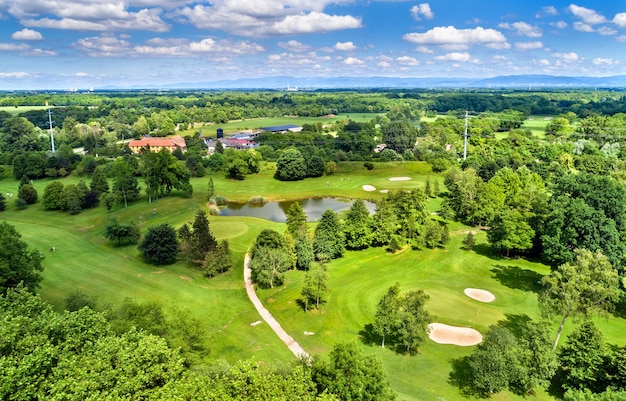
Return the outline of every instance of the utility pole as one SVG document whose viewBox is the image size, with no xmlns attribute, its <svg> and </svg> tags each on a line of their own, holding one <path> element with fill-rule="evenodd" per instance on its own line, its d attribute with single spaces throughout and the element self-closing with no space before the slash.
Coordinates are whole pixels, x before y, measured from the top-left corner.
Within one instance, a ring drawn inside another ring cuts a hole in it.
<svg viewBox="0 0 626 401">
<path fill-rule="evenodd" d="M 48 108 L 48 112 L 47 113 L 48 115 L 49 129 L 51 141 L 51 146 L 53 154 L 55 151 L 55 145 L 54 141 L 53 128 L 52 123 L 53 125 L 52 117 L 52 113 L 50 108 Z M 46 107 L 48 107 L 48 102 L 46 102 Z"/>
<path fill-rule="evenodd" d="M 463 160 L 466 160 L 467 154 L 467 148 L 468 128 L 468 119 L 469 113 L 470 112 L 466 111 L 465 118 L 464 141 L 464 145 Z"/>
</svg>

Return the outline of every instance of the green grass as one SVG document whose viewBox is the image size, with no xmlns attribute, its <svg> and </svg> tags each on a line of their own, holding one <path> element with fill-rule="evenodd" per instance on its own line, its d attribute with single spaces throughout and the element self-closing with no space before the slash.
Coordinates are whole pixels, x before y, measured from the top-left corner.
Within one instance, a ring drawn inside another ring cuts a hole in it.
<svg viewBox="0 0 626 401">
<path fill-rule="evenodd" d="M 225 133 L 235 133 L 245 130 L 257 129 L 263 127 L 275 126 L 291 124 L 299 125 L 319 123 L 328 124 L 347 119 L 351 119 L 357 122 L 366 122 L 376 117 L 378 113 L 351 113 L 347 114 L 340 114 L 328 117 L 304 117 L 290 116 L 266 118 L 248 119 L 236 121 L 232 121 L 224 124 L 205 123 L 202 127 L 197 127 L 178 133 L 183 136 L 192 135 L 202 128 L 203 136 L 215 136 L 217 128 L 222 128 Z"/>
<path fill-rule="evenodd" d="M 294 357 L 266 325 L 250 326 L 261 318 L 247 299 L 243 285 L 242 263 L 245 252 L 262 229 L 271 228 L 283 233 L 285 225 L 254 218 L 209 216 L 211 228 L 218 239 L 228 238 L 234 258 L 234 270 L 213 279 L 203 278 L 199 271 L 181 262 L 160 268 L 144 263 L 135 247 L 115 247 L 103 239 L 102 232 L 108 216 L 117 216 L 121 222 L 136 221 L 144 232 L 150 226 L 167 221 L 176 227 L 193 220 L 197 208 L 205 208 L 209 176 L 191 179 L 195 194 L 190 200 L 174 195 L 149 204 L 144 197 L 127 208 L 118 208 L 109 213 L 101 206 L 74 216 L 61 212 L 44 210 L 40 202 L 20 212 L 14 208 L 18 182 L 12 179 L 0 179 L 0 191 L 15 193 L 1 217 L 19 230 L 26 241 L 45 255 L 41 295 L 60 310 L 68 294 L 78 289 L 105 302 L 115 303 L 127 296 L 140 300 L 158 300 L 166 307 L 175 306 L 186 308 L 201 321 L 210 339 L 211 357 L 232 361 L 250 357 L 263 361 L 290 361 Z M 359 341 L 365 325 L 372 322 L 376 303 L 389 286 L 399 281 L 403 291 L 422 287 L 431 298 L 426 307 L 442 323 L 471 326 L 481 331 L 510 314 L 524 314 L 537 318 L 536 281 L 549 270 L 546 266 L 522 259 L 498 259 L 489 254 L 484 232 L 479 233 L 476 251 L 466 252 L 459 249 L 465 226 L 454 222 L 450 228 L 453 235 L 447 250 L 402 251 L 392 256 L 377 248 L 348 254 L 330 264 L 330 296 L 321 313 L 304 314 L 297 304 L 303 280 L 303 272 L 293 271 L 287 273 L 285 286 L 271 291 L 260 291 L 260 297 L 285 329 L 311 354 L 326 354 L 337 341 Z M 223 174 L 212 176 L 216 192 L 232 200 L 245 201 L 258 194 L 269 200 L 294 199 L 318 196 L 375 199 L 382 197 L 380 189 L 407 189 L 423 186 L 427 178 L 439 180 L 443 190 L 442 177 L 433 174 L 427 164 L 419 162 L 376 164 L 373 171 L 366 170 L 361 163 L 340 163 L 337 175 L 294 182 L 279 182 L 272 178 L 272 165 L 266 163 L 261 174 L 239 181 L 226 179 Z M 452 360 L 469 354 L 473 349 L 431 343 L 427 340 L 418 356 L 404 356 L 372 344 L 364 345 L 365 351 L 380 357 L 394 389 L 406 400 L 463 400 L 457 389 L 448 383 Z M 625 319 L 596 320 L 609 341 L 624 346 Z M 481 304 L 466 297 L 462 292 L 465 287 L 485 288 L 498 297 L 493 304 Z M 41 197 L 51 179 L 33 182 Z M 494 395 L 494 400 L 522 400 L 508 392 Z M 440 198 L 429 201 L 430 211 L 438 210 Z M 410 176 L 411 181 L 388 181 L 394 176 Z M 375 185 L 377 192 L 365 192 L 361 187 L 366 184 Z M 576 324 L 571 320 L 566 326 L 563 340 Z M 80 176 L 63 179 L 64 184 L 78 182 Z M 542 393 L 536 399 L 549 400 L 549 396 Z M 313 336 L 304 336 L 305 331 L 315 332 Z M 51 246 L 56 246 L 56 253 L 48 252 Z"/>
<path fill-rule="evenodd" d="M 46 110 L 50 107 L 44 106 L 0 106 L 0 111 L 4 111 L 9 113 L 13 115 L 17 115 L 21 113 L 33 110 Z M 55 107 L 51 107 L 49 108 L 53 108 Z"/>
<path fill-rule="evenodd" d="M 284 328 L 310 353 L 327 353 L 336 341 L 363 341 L 364 327 L 373 321 L 376 304 L 386 290 L 396 282 L 401 282 L 401 290 L 423 289 L 430 297 L 426 309 L 435 316 L 435 321 L 454 325 L 472 327 L 484 333 L 489 326 L 512 315 L 526 315 L 534 319 L 538 319 L 537 281 L 550 270 L 544 265 L 521 259 L 498 259 L 489 254 L 485 232 L 477 234 L 477 245 L 474 252 L 461 251 L 462 233 L 455 234 L 446 250 L 426 250 L 417 252 L 406 249 L 392 256 L 381 249 L 371 249 L 359 252 L 351 252 L 330 264 L 329 294 L 328 301 L 319 312 L 305 314 L 297 303 L 303 283 L 303 273 L 294 271 L 288 273 L 285 286 L 279 289 L 259 291 L 260 297 Z M 379 344 L 365 344 L 366 352 L 374 354 L 381 358 L 393 387 L 403 400 L 464 400 L 457 388 L 448 383 L 448 376 L 452 369 L 451 361 L 470 354 L 473 348 L 448 345 L 439 345 L 427 340 L 416 356 L 399 355 L 390 349 L 382 349 Z M 621 334 L 626 328 L 625 319 L 597 320 L 610 343 L 624 345 L 625 340 Z M 468 287 L 487 289 L 496 295 L 496 301 L 488 304 L 473 300 L 464 295 L 463 290 Z M 507 393 L 501 393 L 495 399 L 514 400 L 523 398 Z M 549 395 L 541 393 L 534 399 L 551 400 Z M 569 322 L 566 327 L 568 334 L 576 324 Z M 313 331 L 315 335 L 303 335 Z M 557 327 L 554 321 L 554 334 Z"/>
</svg>

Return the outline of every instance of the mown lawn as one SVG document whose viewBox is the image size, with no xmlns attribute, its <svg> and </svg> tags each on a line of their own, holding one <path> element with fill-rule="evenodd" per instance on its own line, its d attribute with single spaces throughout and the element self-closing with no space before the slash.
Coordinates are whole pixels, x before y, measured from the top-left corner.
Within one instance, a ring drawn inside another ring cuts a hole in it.
<svg viewBox="0 0 626 401">
<path fill-rule="evenodd" d="M 258 118 L 233 121 L 223 124 L 206 123 L 200 127 L 196 127 L 180 132 L 180 136 L 191 135 L 197 132 L 200 128 L 204 136 L 215 136 L 217 128 L 222 128 L 225 133 L 235 133 L 246 130 L 258 129 L 263 127 L 278 126 L 291 124 L 301 126 L 305 124 L 313 124 L 321 122 L 323 124 L 329 124 L 348 119 L 358 122 L 367 122 L 375 118 L 379 114 L 375 113 L 350 113 L 348 114 L 339 114 L 331 116 L 317 117 L 307 117 L 289 116 L 265 118 Z"/>
<path fill-rule="evenodd" d="M 404 400 L 460 400 L 464 399 L 448 381 L 452 360 L 470 354 L 472 349 L 426 342 L 417 356 L 405 356 L 363 340 L 366 325 L 372 322 L 376 303 L 389 286 L 399 281 L 403 291 L 422 287 L 430 297 L 427 308 L 439 322 L 470 326 L 484 332 L 488 326 L 508 316 L 526 315 L 537 318 L 537 280 L 549 271 L 545 265 L 522 259 L 498 259 L 490 255 L 484 231 L 478 234 L 478 244 L 472 252 L 461 251 L 460 246 L 466 227 L 454 222 L 452 240 L 446 249 L 415 251 L 407 249 L 392 255 L 379 248 L 350 253 L 330 264 L 330 296 L 320 312 L 305 314 L 298 304 L 304 273 L 297 271 L 288 272 L 285 286 L 271 291 L 260 291 L 261 298 L 285 329 L 312 354 L 326 354 L 334 343 L 341 341 L 361 341 L 366 351 L 380 357 L 394 388 Z M 40 202 L 21 211 L 16 210 L 17 181 L 7 178 L 0 180 L 0 192 L 14 192 L 7 211 L 0 213 L 2 219 L 16 226 L 26 241 L 46 256 L 40 295 L 61 310 L 68 294 L 78 289 L 104 302 L 115 303 L 129 296 L 141 301 L 157 300 L 165 306 L 186 308 L 201 321 L 211 341 L 211 357 L 232 361 L 250 357 L 263 361 L 290 361 L 294 357 L 265 324 L 250 326 L 261 318 L 247 299 L 244 288 L 242 267 L 244 254 L 262 229 L 271 228 L 283 233 L 286 225 L 253 218 L 210 216 L 211 229 L 218 239 L 228 238 L 232 252 L 234 267 L 230 272 L 212 279 L 205 279 L 198 270 L 181 262 L 170 266 L 158 267 L 144 263 L 135 247 L 115 247 L 102 237 L 107 218 L 115 215 L 123 223 L 135 220 L 145 232 L 149 226 L 167 222 L 177 227 L 193 220 L 197 209 L 205 209 L 209 176 L 192 179 L 194 194 L 190 200 L 176 194 L 149 204 L 145 197 L 127 208 L 119 207 L 108 213 L 103 206 L 72 216 L 63 212 L 44 210 Z M 227 179 L 221 174 L 212 176 L 216 193 L 242 202 L 259 195 L 269 200 L 296 199 L 317 196 L 380 199 L 382 189 L 407 189 L 423 186 L 428 178 L 443 185 L 443 177 L 432 174 L 428 165 L 420 162 L 375 164 L 374 170 L 367 171 L 361 163 L 340 163 L 337 175 L 294 182 L 280 182 L 272 179 L 273 165 L 266 164 L 261 174 L 239 181 Z M 625 319 L 597 320 L 609 342 L 624 346 Z M 486 289 L 497 295 L 493 304 L 482 304 L 463 295 L 466 286 Z M 33 182 L 41 198 L 49 179 Z M 497 401 L 522 399 L 503 392 L 494 396 Z M 441 200 L 433 199 L 428 205 L 435 212 Z M 412 177 L 410 181 L 389 181 L 390 177 Z M 375 186 L 377 191 L 367 192 L 361 187 L 366 184 Z M 568 321 L 563 341 L 575 324 Z M 62 180 L 66 184 L 82 178 L 72 177 Z M 551 399 L 542 393 L 537 399 Z M 51 246 L 56 246 L 56 253 L 48 251 Z"/>
</svg>

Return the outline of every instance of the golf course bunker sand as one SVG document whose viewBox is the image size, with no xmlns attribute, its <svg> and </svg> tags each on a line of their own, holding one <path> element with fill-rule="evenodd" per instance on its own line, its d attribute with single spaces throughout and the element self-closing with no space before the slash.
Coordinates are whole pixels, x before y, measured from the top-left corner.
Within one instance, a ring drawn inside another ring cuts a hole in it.
<svg viewBox="0 0 626 401">
<path fill-rule="evenodd" d="M 471 298 L 478 301 L 487 303 L 491 302 L 495 300 L 495 295 L 486 290 L 471 288 L 466 288 L 464 291 L 465 295 L 466 295 Z"/>
<path fill-rule="evenodd" d="M 478 344 L 482 341 L 482 335 L 477 331 L 471 328 L 452 326 L 440 323 L 432 323 L 428 325 L 429 333 L 429 338 L 433 341 L 440 344 L 447 344 L 461 346 L 472 346 Z"/>
<path fill-rule="evenodd" d="M 377 189 L 374 186 L 370 185 L 364 185 L 363 184 L 362 189 L 369 192 L 375 191 Z"/>
<path fill-rule="evenodd" d="M 413 179 L 410 177 L 393 177 L 389 178 L 389 181 L 407 181 Z"/>
</svg>

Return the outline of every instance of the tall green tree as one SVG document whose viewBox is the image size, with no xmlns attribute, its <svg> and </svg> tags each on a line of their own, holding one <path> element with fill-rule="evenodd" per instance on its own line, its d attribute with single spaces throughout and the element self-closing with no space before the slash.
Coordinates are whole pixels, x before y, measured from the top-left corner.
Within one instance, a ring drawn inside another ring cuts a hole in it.
<svg viewBox="0 0 626 401">
<path fill-rule="evenodd" d="M 109 193 L 110 187 L 106 175 L 103 168 L 96 168 L 92 176 L 90 184 L 90 189 L 94 192 L 99 196 L 104 193 Z"/>
<path fill-rule="evenodd" d="M 375 332 L 382 337 L 381 347 L 385 348 L 385 341 L 386 337 L 396 332 L 397 328 L 400 324 L 400 309 L 401 305 L 400 288 L 400 284 L 398 283 L 389 288 L 385 294 L 379 301 L 376 308 L 374 323 L 373 327 Z"/>
<path fill-rule="evenodd" d="M 329 355 L 329 361 L 315 360 L 312 366 L 312 376 L 319 393 L 327 392 L 336 396 L 341 400 L 366 401 L 390 401 L 395 400 L 396 396 L 386 378 L 381 362 L 373 356 L 366 356 L 355 343 L 335 344 Z"/>
<path fill-rule="evenodd" d="M 513 209 L 511 210 L 504 210 L 497 214 L 490 224 L 490 228 L 487 233 L 487 237 L 490 244 L 495 251 L 508 257 L 512 253 L 521 253 L 528 250 L 532 247 L 535 232 L 525 218 L 519 211 Z"/>
<path fill-rule="evenodd" d="M 5 222 L 0 222 L 0 256 L 0 293 L 5 294 L 9 288 L 14 288 L 22 283 L 25 288 L 34 293 L 42 279 L 40 273 L 43 269 L 42 262 L 44 258 L 40 252 L 34 249 L 30 249 L 28 244 L 22 240 L 21 234 L 17 231 L 15 227 Z"/>
<path fill-rule="evenodd" d="M 389 149 L 393 150 L 399 154 L 403 154 L 405 150 L 414 148 L 417 137 L 417 130 L 409 121 L 392 121 L 382 126 L 383 140 Z"/>
<path fill-rule="evenodd" d="M 24 184 L 19 187 L 17 198 L 22 200 L 28 205 L 36 203 L 38 199 L 38 194 L 36 190 L 33 185 L 29 184 Z"/>
<path fill-rule="evenodd" d="M 323 214 L 315 230 L 314 235 L 313 249 L 317 259 L 320 259 L 320 254 L 329 259 L 334 259 L 342 256 L 345 250 L 343 231 L 338 217 L 332 210 L 328 209 Z"/>
<path fill-rule="evenodd" d="M 43 205 L 46 209 L 53 210 L 57 210 L 62 209 L 62 193 L 64 188 L 64 184 L 60 181 L 56 180 L 46 185 L 44 192 L 42 201 Z"/>
<path fill-rule="evenodd" d="M 283 181 L 297 181 L 306 178 L 307 174 L 307 164 L 301 152 L 295 148 L 288 148 L 281 153 L 276 164 L 276 172 L 274 176 L 277 179 Z"/>
<path fill-rule="evenodd" d="M 309 271 L 305 274 L 304 284 L 301 293 L 304 299 L 306 313 L 308 311 L 308 307 L 310 302 L 314 304 L 317 309 L 319 308 L 324 296 L 328 290 L 328 270 L 326 264 L 323 262 L 313 264 Z"/>
<path fill-rule="evenodd" d="M 370 215 L 363 200 L 357 198 L 346 213 L 344 219 L 343 229 L 345 237 L 346 245 L 347 249 L 355 250 L 364 249 L 370 246 L 371 236 Z"/>
<path fill-rule="evenodd" d="M 215 249 L 208 252 L 203 263 L 202 267 L 204 274 L 208 277 L 213 277 L 219 273 L 223 273 L 229 270 L 232 266 L 232 259 L 228 241 L 225 239 L 218 243 Z"/>
<path fill-rule="evenodd" d="M 149 228 L 138 247 L 139 250 L 145 259 L 157 265 L 165 265 L 175 263 L 178 252 L 178 242 L 176 230 L 170 224 L 163 223 Z"/>
<path fill-rule="evenodd" d="M 553 349 L 557 347 L 562 330 L 568 317 L 572 316 L 589 317 L 609 311 L 614 307 L 614 303 L 618 301 L 620 293 L 618 286 L 619 281 L 618 274 L 606 257 L 599 251 L 594 252 L 584 249 L 576 249 L 574 261 L 562 264 L 548 275 L 544 276 L 541 281 L 543 289 L 539 297 L 539 304 L 542 312 L 546 317 L 561 316 L 561 322 L 554 342 Z"/>
<path fill-rule="evenodd" d="M 608 384 L 606 368 L 608 367 L 609 355 L 608 347 L 601 332 L 591 320 L 583 323 L 572 332 L 559 352 L 560 368 L 561 372 L 560 376 L 563 388 L 579 390 L 588 389 L 595 393 L 604 391 Z"/>
<path fill-rule="evenodd" d="M 179 230 L 179 236 L 181 240 L 181 245 L 187 257 L 195 263 L 201 265 L 203 264 L 207 254 L 216 248 L 217 242 L 210 228 L 210 224 L 205 210 L 197 210 L 194 220 L 190 226 L 186 222 Z"/>
<path fill-rule="evenodd" d="M 418 347 L 425 341 L 428 336 L 428 324 L 432 322 L 432 318 L 425 308 L 425 303 L 428 301 L 429 297 L 423 290 L 419 289 L 418 290 L 410 291 L 400 297 L 399 321 L 396 333 L 400 345 L 404 348 L 406 352 L 415 353 L 418 351 Z"/>
<path fill-rule="evenodd" d="M 103 236 L 110 241 L 115 241 L 119 245 L 124 245 L 137 244 L 141 237 L 140 228 L 133 222 L 126 225 L 120 223 L 116 217 L 112 217 L 105 227 L 105 230 Z"/>
<path fill-rule="evenodd" d="M 376 203 L 376 212 L 370 219 L 371 224 L 372 246 L 383 246 L 388 244 L 397 231 L 397 217 L 394 211 L 393 206 L 386 198 L 384 198 Z"/>
<path fill-rule="evenodd" d="M 291 204 L 286 212 L 286 219 L 287 229 L 290 234 L 294 237 L 301 233 L 306 233 L 307 229 L 306 223 L 307 217 L 302 206 L 300 202 L 296 201 Z"/>
<path fill-rule="evenodd" d="M 128 202 L 136 201 L 139 197 L 140 193 L 138 182 L 135 176 L 133 167 L 123 158 L 119 158 L 115 160 L 113 167 L 113 175 L 114 173 L 112 190 L 123 202 L 125 207 L 128 207 Z"/>
</svg>

